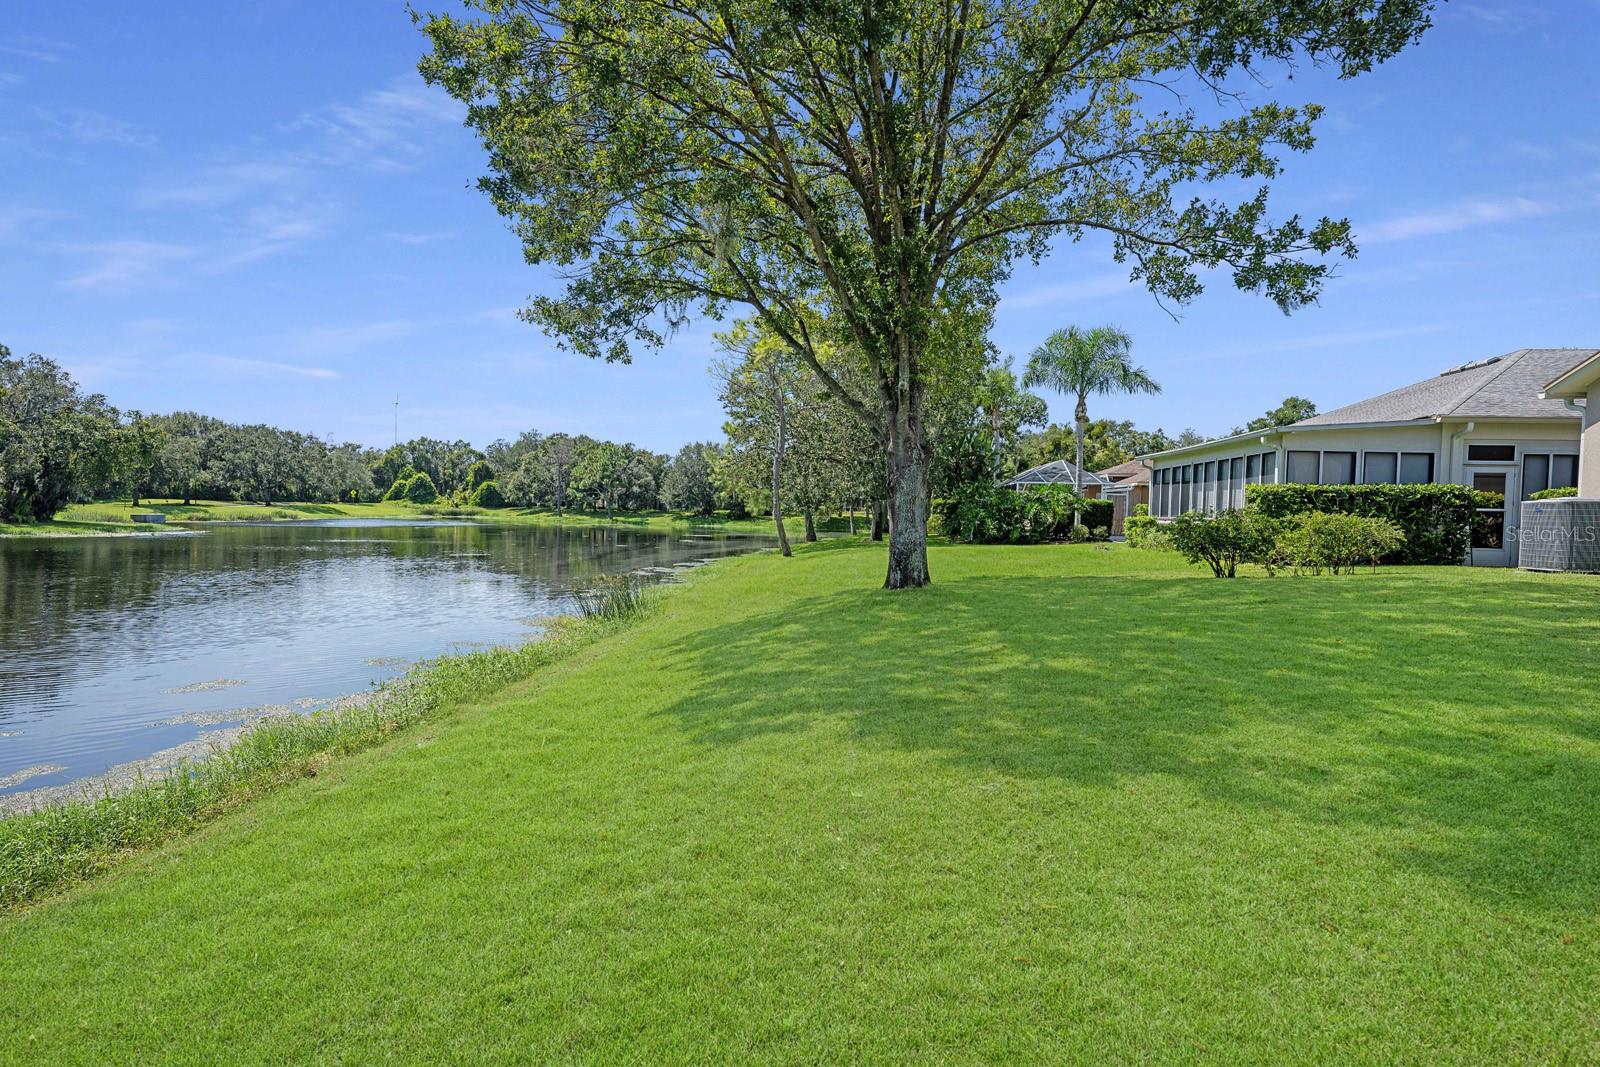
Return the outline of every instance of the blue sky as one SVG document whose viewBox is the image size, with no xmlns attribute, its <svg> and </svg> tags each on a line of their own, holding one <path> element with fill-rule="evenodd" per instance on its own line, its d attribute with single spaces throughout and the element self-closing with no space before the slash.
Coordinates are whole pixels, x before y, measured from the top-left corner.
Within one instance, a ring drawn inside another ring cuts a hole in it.
<svg viewBox="0 0 1600 1067">
<path fill-rule="evenodd" d="M 631 366 L 607 366 L 564 353 L 513 313 L 550 275 L 523 264 L 517 243 L 472 184 L 483 158 L 452 103 L 423 85 L 413 69 L 423 44 L 399 4 L 374 0 L 128 3 L 86 3 L 13 5 L 0 27 L 0 342 L 52 356 L 119 406 L 161 411 L 188 408 L 379 445 L 390 442 L 397 393 L 401 436 L 464 437 L 478 444 L 528 428 L 589 433 L 663 450 L 720 434 L 721 415 L 709 377 L 710 325 L 700 323 Z M 1278 214 L 1350 216 L 1363 249 L 1313 307 L 1286 318 L 1263 298 L 1232 292 L 1224 276 L 1175 320 L 1126 279 L 1098 240 L 1064 245 L 1040 266 L 1023 265 L 1005 288 L 993 340 L 1020 359 L 1056 326 L 1113 322 L 1131 332 L 1136 356 L 1166 388 L 1160 397 L 1099 400 L 1091 414 L 1221 434 L 1296 392 L 1327 409 L 1477 358 L 1525 346 L 1600 346 L 1600 81 L 1600 1 L 1557 0 L 1544 4 L 1486 1 L 1445 5 L 1421 45 L 1369 76 L 1342 84 L 1314 70 L 1275 80 L 1260 95 L 1327 105 L 1316 150 L 1292 159 L 1273 197 Z M 1070 417 L 1069 404 L 1051 397 L 1055 418 Z"/>
</svg>

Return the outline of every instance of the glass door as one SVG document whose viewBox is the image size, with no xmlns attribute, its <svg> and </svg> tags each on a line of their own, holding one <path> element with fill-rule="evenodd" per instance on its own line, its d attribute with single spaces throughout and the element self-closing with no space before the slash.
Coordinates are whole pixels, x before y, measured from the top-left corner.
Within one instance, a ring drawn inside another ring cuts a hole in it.
<svg viewBox="0 0 1600 1067">
<path fill-rule="evenodd" d="M 1515 534 L 1515 529 L 1508 529 L 1508 505 L 1511 470 L 1479 470 L 1472 473 L 1472 488 L 1485 496 L 1481 498 L 1477 510 L 1472 539 L 1472 562 L 1476 565 L 1506 566 L 1513 562 L 1511 544 Z"/>
</svg>

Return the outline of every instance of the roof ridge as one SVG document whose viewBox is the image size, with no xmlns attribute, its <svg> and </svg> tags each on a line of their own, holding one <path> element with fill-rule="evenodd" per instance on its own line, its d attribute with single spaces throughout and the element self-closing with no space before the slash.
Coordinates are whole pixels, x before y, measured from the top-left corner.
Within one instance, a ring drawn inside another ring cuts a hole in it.
<svg viewBox="0 0 1600 1067">
<path fill-rule="evenodd" d="M 1496 361 L 1499 365 L 1495 371 L 1487 376 L 1473 388 L 1462 396 L 1448 409 L 1437 414 L 1444 415 L 1452 414 L 1458 411 L 1470 401 L 1481 393 L 1491 384 L 1496 381 L 1509 370 L 1520 362 L 1532 349 L 1522 348 L 1503 355 Z"/>
</svg>

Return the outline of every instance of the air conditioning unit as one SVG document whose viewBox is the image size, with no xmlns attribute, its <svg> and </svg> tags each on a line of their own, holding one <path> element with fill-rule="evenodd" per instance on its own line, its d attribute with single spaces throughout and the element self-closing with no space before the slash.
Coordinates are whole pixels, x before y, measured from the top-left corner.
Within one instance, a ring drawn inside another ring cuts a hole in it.
<svg viewBox="0 0 1600 1067">
<path fill-rule="evenodd" d="M 1526 570 L 1600 573 L 1600 500 L 1570 497 L 1523 502 L 1521 506 L 1521 524 L 1518 533 L 1519 567 Z"/>
</svg>

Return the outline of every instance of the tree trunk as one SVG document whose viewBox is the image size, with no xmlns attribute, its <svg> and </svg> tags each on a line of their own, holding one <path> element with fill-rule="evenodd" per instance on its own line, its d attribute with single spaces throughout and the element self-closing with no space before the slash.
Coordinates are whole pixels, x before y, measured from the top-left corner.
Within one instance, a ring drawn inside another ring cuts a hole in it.
<svg viewBox="0 0 1600 1067">
<path fill-rule="evenodd" d="M 855 533 L 854 504 L 852 503 L 849 507 L 848 514 L 849 534 L 853 536 Z"/>
<path fill-rule="evenodd" d="M 1075 497 L 1082 499 L 1082 482 L 1084 455 L 1084 443 L 1087 426 L 1087 416 L 1086 399 L 1081 393 L 1078 397 L 1075 413 L 1076 457 L 1075 462 Z M 1081 513 L 1075 501 L 1073 526 L 1078 527 L 1081 522 Z"/>
<path fill-rule="evenodd" d="M 871 502 L 872 513 L 871 518 L 871 530 L 870 537 L 872 541 L 883 541 L 886 527 L 886 510 L 885 501 L 880 499 Z"/>
<path fill-rule="evenodd" d="M 774 444 L 772 463 L 772 513 L 776 528 L 781 554 L 785 557 L 790 557 L 792 553 L 784 525 L 781 501 L 781 475 L 782 461 L 785 448 L 786 422 L 786 411 L 781 388 L 774 373 L 774 395 L 777 418 L 776 438 Z"/>
<path fill-rule="evenodd" d="M 916 588 L 929 584 L 926 535 L 930 507 L 929 454 L 916 402 L 913 398 L 910 403 L 902 403 L 893 414 L 888 438 L 889 536 L 889 560 L 884 589 Z"/>
<path fill-rule="evenodd" d="M 808 508 L 803 511 L 805 536 L 804 537 L 805 541 L 809 543 L 817 541 L 817 536 L 814 518 L 814 511 Z"/>
</svg>

